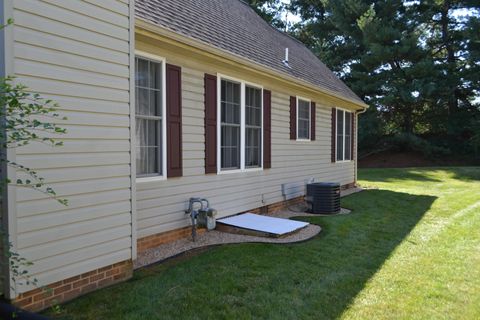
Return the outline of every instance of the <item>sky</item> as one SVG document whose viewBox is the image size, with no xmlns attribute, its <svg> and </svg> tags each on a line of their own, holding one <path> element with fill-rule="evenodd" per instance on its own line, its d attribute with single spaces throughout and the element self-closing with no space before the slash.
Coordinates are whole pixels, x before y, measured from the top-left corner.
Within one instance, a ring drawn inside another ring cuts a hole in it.
<svg viewBox="0 0 480 320">
<path fill-rule="evenodd" d="M 283 20 L 287 22 L 287 24 L 300 22 L 301 21 L 301 17 L 290 12 L 286 11 L 281 13 L 282 20 Z M 290 0 L 282 0 L 281 2 L 285 4 L 289 4 L 290 2 Z"/>
</svg>

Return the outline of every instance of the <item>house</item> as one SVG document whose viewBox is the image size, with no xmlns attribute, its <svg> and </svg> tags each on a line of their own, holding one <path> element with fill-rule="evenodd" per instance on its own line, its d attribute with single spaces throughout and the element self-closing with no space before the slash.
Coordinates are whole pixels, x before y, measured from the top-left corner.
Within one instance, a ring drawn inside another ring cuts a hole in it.
<svg viewBox="0 0 480 320">
<path fill-rule="evenodd" d="M 69 119 L 60 123 L 69 132 L 63 137 L 64 146 L 56 148 L 33 144 L 8 151 L 8 157 L 39 172 L 61 197 L 68 199 L 70 205 L 64 206 L 34 190 L 10 186 L 4 196 L 3 221 L 7 226 L 12 249 L 33 263 L 28 272 L 43 285 L 54 289 L 46 293 L 34 286 L 14 284 L 6 273 L 3 294 L 21 307 L 37 310 L 128 278 L 132 271 L 132 261 L 144 250 L 189 234 L 190 221 L 184 211 L 190 197 L 201 196 L 208 198 L 221 217 L 259 208 L 277 208 L 284 202 L 280 186 L 285 183 L 302 182 L 312 177 L 322 181 L 334 181 L 350 188 L 356 181 L 356 132 L 357 114 L 368 107 L 300 42 L 268 25 L 247 5 L 240 0 L 136 0 L 41 0 L 1 1 L 1 18 L 14 17 L 15 24 L 3 30 L 1 70 L 32 90 L 59 103 L 60 113 Z M 14 181 L 17 173 L 10 168 L 7 177 Z"/>
</svg>

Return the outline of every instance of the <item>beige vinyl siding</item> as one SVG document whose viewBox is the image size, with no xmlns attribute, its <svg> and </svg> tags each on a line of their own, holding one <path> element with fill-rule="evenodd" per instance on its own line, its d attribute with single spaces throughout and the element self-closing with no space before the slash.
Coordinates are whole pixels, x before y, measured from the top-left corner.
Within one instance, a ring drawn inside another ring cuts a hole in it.
<svg viewBox="0 0 480 320">
<path fill-rule="evenodd" d="M 64 146 L 55 148 L 36 143 L 16 149 L 16 161 L 28 167 L 36 169 L 60 197 L 68 200 L 67 208 L 35 190 L 18 188 L 15 192 L 16 204 L 14 208 L 16 221 L 15 247 L 21 256 L 33 262 L 29 270 L 31 275 L 44 285 L 132 258 L 131 168 L 130 163 L 130 32 L 129 1 L 104 1 L 22 0 L 13 2 L 13 17 L 15 21 L 13 32 L 13 71 L 19 82 L 28 86 L 30 90 L 55 101 L 60 105 L 59 113 L 69 120 L 57 120 L 60 126 L 67 129 L 67 135 L 55 136 L 65 142 Z M 32 287 L 17 287 L 17 294 L 26 291 Z"/>
<path fill-rule="evenodd" d="M 209 199 L 211 206 L 218 210 L 218 217 L 227 216 L 283 200 L 281 189 L 281 183 L 300 182 L 311 177 L 324 181 L 333 181 L 346 184 L 354 181 L 354 162 L 331 163 L 331 106 L 312 98 L 317 103 L 316 122 L 316 141 L 307 142 L 290 140 L 289 130 L 289 96 L 298 94 L 287 89 L 270 88 L 268 83 L 255 82 L 272 91 L 272 168 L 261 171 L 226 174 L 204 174 L 204 73 L 216 74 L 216 72 L 242 79 L 241 75 L 229 73 L 228 69 L 215 69 L 207 65 L 203 66 L 193 60 L 186 60 L 162 51 L 160 43 L 155 49 L 152 45 L 136 44 L 141 50 L 166 57 L 166 62 L 182 66 L 183 160 L 183 177 L 169 179 L 162 181 L 144 181 L 137 179 L 136 187 L 137 223 L 137 234 L 138 238 L 190 225 L 190 220 L 184 211 L 190 197 L 205 197 Z"/>
</svg>

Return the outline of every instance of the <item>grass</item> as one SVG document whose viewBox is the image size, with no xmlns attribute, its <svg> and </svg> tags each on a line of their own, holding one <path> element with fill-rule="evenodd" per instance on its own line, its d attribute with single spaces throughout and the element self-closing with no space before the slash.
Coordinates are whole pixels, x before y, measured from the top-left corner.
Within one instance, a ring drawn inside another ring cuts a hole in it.
<svg viewBox="0 0 480 320">
<path fill-rule="evenodd" d="M 60 318 L 71 319 L 326 319 L 480 319 L 480 168 L 371 169 L 359 171 L 360 183 L 364 186 L 375 188 L 342 199 L 342 206 L 355 210 L 350 216 L 314 217 L 305 220 L 323 226 L 322 234 L 309 241 L 299 244 L 283 245 L 253 244 L 232 245 L 214 248 L 200 254 L 179 259 L 138 271 L 130 281 L 85 296 L 64 305 Z"/>
</svg>

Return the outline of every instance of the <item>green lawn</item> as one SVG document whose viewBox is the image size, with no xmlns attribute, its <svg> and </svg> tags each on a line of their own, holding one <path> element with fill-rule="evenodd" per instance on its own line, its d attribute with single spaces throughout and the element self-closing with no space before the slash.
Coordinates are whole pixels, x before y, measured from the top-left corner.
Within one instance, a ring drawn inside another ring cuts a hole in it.
<svg viewBox="0 0 480 320">
<path fill-rule="evenodd" d="M 62 317 L 76 319 L 322 319 L 480 319 L 480 168 L 372 169 L 359 171 L 360 184 L 372 189 L 342 199 L 342 206 L 353 209 L 352 215 L 329 217 L 313 217 L 305 220 L 323 226 L 322 233 L 310 241 L 289 245 L 247 244 L 217 247 L 202 253 L 151 267 L 135 273 L 134 278 L 128 282 L 87 295 L 63 306 Z"/>
</svg>

